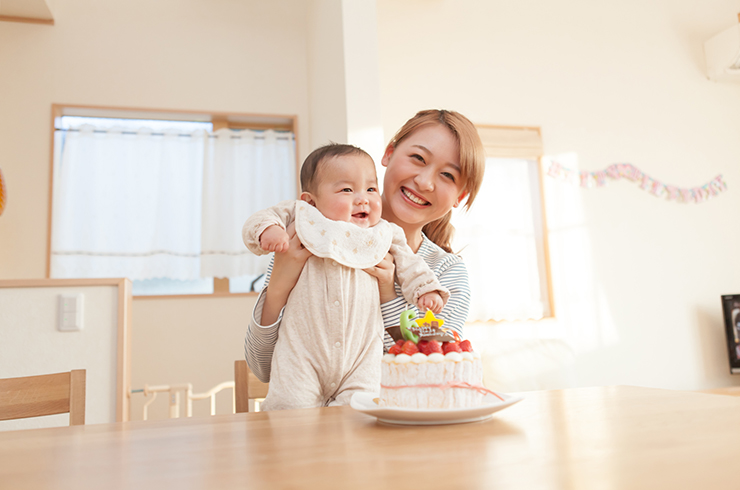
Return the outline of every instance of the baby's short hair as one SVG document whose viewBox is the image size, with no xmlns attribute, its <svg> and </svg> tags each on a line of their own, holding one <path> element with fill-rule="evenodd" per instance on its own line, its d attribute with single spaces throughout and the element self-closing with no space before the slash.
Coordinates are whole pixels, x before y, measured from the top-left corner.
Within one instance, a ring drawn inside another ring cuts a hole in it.
<svg viewBox="0 0 740 490">
<path fill-rule="evenodd" d="M 369 154 L 360 148 L 352 145 L 346 144 L 331 143 L 318 148 L 309 154 L 302 165 L 300 174 L 301 192 L 313 192 L 316 179 L 320 165 L 331 158 L 350 155 L 362 155 L 366 156 L 372 160 Z"/>
</svg>

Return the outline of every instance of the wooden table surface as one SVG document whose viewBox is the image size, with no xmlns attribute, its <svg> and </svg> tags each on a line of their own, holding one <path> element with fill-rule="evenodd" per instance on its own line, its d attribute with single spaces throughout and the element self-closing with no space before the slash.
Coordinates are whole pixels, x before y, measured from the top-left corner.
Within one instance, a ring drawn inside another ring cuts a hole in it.
<svg viewBox="0 0 740 490">
<path fill-rule="evenodd" d="M 716 395 L 622 386 L 529 392 L 523 401 L 497 413 L 489 421 L 447 426 L 390 426 L 379 424 L 376 419 L 347 407 L 227 415 L 197 418 L 66 427 L 0 433 L 0 489 L 145 489 L 306 488 L 339 489 L 414 488 L 519 489 L 740 489 L 740 398 Z"/>
</svg>

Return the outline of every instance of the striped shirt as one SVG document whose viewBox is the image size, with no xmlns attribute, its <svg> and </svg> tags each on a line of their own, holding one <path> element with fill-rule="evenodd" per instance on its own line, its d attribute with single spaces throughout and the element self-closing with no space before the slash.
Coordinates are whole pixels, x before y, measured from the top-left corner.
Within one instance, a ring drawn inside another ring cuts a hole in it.
<svg viewBox="0 0 740 490">
<path fill-rule="evenodd" d="M 436 316 L 445 320 L 444 326 L 454 329 L 463 337 L 463 326 L 467 318 L 470 304 L 470 290 L 467 269 L 460 256 L 446 252 L 422 234 L 423 239 L 418 253 L 438 278 L 441 284 L 449 290 L 450 298 L 441 313 Z M 250 369 L 262 382 L 269 382 L 273 351 L 278 337 L 278 332 L 283 314 L 282 310 L 274 325 L 261 325 L 256 319 L 262 317 L 265 290 L 269 281 L 273 264 L 271 259 L 266 276 L 265 285 L 256 302 L 245 338 L 245 356 Z M 381 305 L 380 306 L 385 328 L 399 324 L 400 315 L 404 310 L 411 309 L 416 310 L 415 306 L 409 305 L 402 296 L 400 286 L 396 283 L 397 298 Z M 394 344 L 391 338 L 386 332 L 384 341 L 385 351 Z"/>
</svg>

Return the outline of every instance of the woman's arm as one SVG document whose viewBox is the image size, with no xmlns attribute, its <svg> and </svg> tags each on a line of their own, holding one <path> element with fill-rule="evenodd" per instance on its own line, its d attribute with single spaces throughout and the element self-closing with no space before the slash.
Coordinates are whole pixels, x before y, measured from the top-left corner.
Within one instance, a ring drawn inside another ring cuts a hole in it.
<svg viewBox="0 0 740 490">
<path fill-rule="evenodd" d="M 250 369 L 260 381 L 267 383 L 270 379 L 271 363 L 274 348 L 277 341 L 279 328 L 282 315 L 272 324 L 262 325 L 259 320 L 262 316 L 266 289 L 263 289 L 259 296 L 252 313 L 246 334 L 244 347 L 246 360 Z M 269 266 L 272 267 L 272 260 Z"/>
<path fill-rule="evenodd" d="M 447 303 L 438 316 L 445 320 L 445 327 L 454 329 L 464 339 L 463 332 L 463 328 L 467 320 L 470 306 L 470 288 L 468 274 L 465 264 L 459 256 L 451 256 L 458 260 L 451 261 L 441 268 L 438 276 L 441 284 L 447 288 L 450 292 L 450 297 Z"/>
<path fill-rule="evenodd" d="M 436 292 L 441 300 L 440 308 L 444 305 L 449 297 L 449 292 L 439 281 L 436 275 L 421 255 L 415 254 L 408 245 L 403 230 L 398 226 L 391 224 L 393 235 L 390 251 L 394 258 L 396 268 L 395 272 L 396 282 L 400 285 L 402 294 L 407 301 L 421 310 L 420 297 L 428 293 Z M 435 313 L 440 312 L 436 308 Z"/>
<path fill-rule="evenodd" d="M 463 338 L 463 327 L 467 319 L 470 305 L 470 289 L 467 269 L 461 257 L 449 254 L 438 264 L 427 262 L 430 266 L 442 285 L 450 292 L 450 296 L 445 306 L 437 316 L 445 320 L 444 326 L 454 329 Z M 397 298 L 380 305 L 385 328 L 399 324 L 399 317 L 403 311 L 412 307 L 404 299 L 401 295 L 400 286 L 396 285 Z M 384 344 L 386 350 L 393 345 L 393 341 L 387 333 L 384 338 Z"/>
</svg>

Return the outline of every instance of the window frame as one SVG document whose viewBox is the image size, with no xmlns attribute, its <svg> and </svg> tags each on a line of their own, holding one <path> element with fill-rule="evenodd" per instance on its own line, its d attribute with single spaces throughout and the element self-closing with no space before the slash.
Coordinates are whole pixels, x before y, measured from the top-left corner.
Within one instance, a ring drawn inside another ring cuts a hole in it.
<svg viewBox="0 0 740 490">
<path fill-rule="evenodd" d="M 224 112 L 220 111 L 194 111 L 178 109 L 144 109 L 140 108 L 69 104 L 61 104 L 53 103 L 51 107 L 49 182 L 47 232 L 46 263 L 45 277 L 50 279 L 51 265 L 51 247 L 53 215 L 54 161 L 55 124 L 56 118 L 64 116 L 99 117 L 123 119 L 179 120 L 186 121 L 211 122 L 214 132 L 220 129 L 285 130 L 293 132 L 296 149 L 295 156 L 296 183 L 299 181 L 301 163 L 299 156 L 298 115 L 288 115 Z M 259 292 L 231 293 L 229 289 L 229 278 L 219 278 L 213 277 L 213 293 L 209 294 L 138 295 L 132 297 L 136 299 L 167 299 L 257 296 Z M 296 188 L 297 198 L 300 193 Z"/>
<path fill-rule="evenodd" d="M 543 163 L 544 149 L 540 127 L 532 126 L 515 126 L 503 125 L 475 124 L 484 147 L 486 158 L 507 158 L 533 160 L 537 161 L 539 193 L 540 197 L 540 211 L 542 219 L 542 243 L 544 258 L 544 269 L 547 288 L 547 299 L 549 307 L 549 315 L 536 320 L 515 320 L 519 322 L 526 322 L 552 320 L 556 319 L 556 313 L 553 288 L 549 242 L 549 228 L 547 222 L 546 203 L 545 199 Z M 511 323 L 511 321 L 503 320 L 490 320 L 481 323 Z"/>
</svg>

